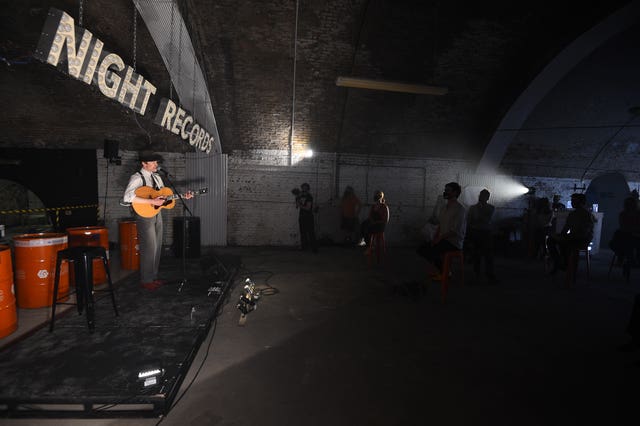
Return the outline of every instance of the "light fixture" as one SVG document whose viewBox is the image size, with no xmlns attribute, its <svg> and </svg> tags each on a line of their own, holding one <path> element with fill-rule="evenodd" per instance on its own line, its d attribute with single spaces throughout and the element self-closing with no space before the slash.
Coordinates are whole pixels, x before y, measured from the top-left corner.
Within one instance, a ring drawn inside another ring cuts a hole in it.
<svg viewBox="0 0 640 426">
<path fill-rule="evenodd" d="M 241 312 L 244 317 L 250 312 L 257 308 L 256 301 L 260 298 L 260 294 L 259 290 L 256 290 L 255 285 L 248 277 L 245 281 L 245 285 L 239 301 L 236 306 Z"/>
<path fill-rule="evenodd" d="M 389 91 L 405 93 L 436 95 L 444 95 L 448 93 L 448 88 L 444 87 L 422 85 L 388 81 L 367 79 L 350 77 L 339 76 L 336 80 L 336 86 L 365 89 Z"/>
<path fill-rule="evenodd" d="M 312 149 L 309 149 L 305 151 L 304 156 L 305 158 L 309 158 L 313 157 L 314 152 L 313 151 Z"/>
<path fill-rule="evenodd" d="M 154 367 L 139 371 L 137 377 L 138 377 L 138 381 L 142 381 L 144 387 L 152 386 L 158 384 L 160 378 L 164 375 L 165 371 L 163 368 Z"/>
</svg>

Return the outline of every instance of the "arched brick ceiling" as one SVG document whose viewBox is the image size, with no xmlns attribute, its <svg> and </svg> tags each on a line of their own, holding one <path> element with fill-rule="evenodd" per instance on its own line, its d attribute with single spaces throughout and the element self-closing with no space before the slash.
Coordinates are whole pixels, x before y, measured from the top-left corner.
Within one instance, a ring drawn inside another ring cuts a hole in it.
<svg viewBox="0 0 640 426">
<path fill-rule="evenodd" d="M 330 0 L 300 1 L 296 23 L 296 1 L 252 0 L 180 0 L 180 5 L 207 79 L 224 153 L 239 149 L 264 149 L 287 150 L 292 108 L 295 113 L 294 144 L 309 144 L 314 150 L 411 156 L 461 157 L 477 162 L 506 111 L 546 65 L 574 40 L 628 2 L 614 0 L 586 8 L 579 2 L 538 3 L 454 1 Z M 148 116 L 134 118 L 130 111 L 102 96 L 100 92 L 33 60 L 20 61 L 33 53 L 48 7 L 61 8 L 77 19 L 79 1 L 37 1 L 23 2 L 2 1 L 0 48 L 5 61 L 0 67 L 0 99 L 9 106 L 1 119 L 0 147 L 101 148 L 104 138 L 120 140 L 122 149 L 139 149 L 149 144 L 156 149 L 179 152 L 193 150 L 176 137 L 156 127 Z M 512 173 L 578 176 L 606 141 L 607 131 L 626 122 L 628 106 L 637 104 L 627 83 L 634 74 L 632 62 L 619 56 L 635 52 L 638 36 L 633 28 L 602 46 L 569 73 L 529 117 L 526 127 L 543 129 L 532 140 L 522 133 L 514 141 L 503 160 L 503 167 Z M 128 64 L 132 64 L 133 5 L 126 0 L 83 0 L 83 24 Z M 138 19 L 136 62 L 140 73 L 158 87 L 158 96 L 170 97 L 169 77 L 142 20 Z M 337 87 L 334 80 L 340 75 L 443 86 L 450 88 L 446 96 L 416 95 Z M 636 137 L 627 132 L 608 145 L 627 155 L 628 168 L 634 169 Z M 293 40 L 297 22 L 295 101 L 293 105 Z M 615 154 L 605 152 L 597 167 L 613 168 L 621 162 L 601 163 Z M 552 127 L 566 127 L 564 133 L 548 137 Z M 597 123 L 598 128 L 589 129 L 585 123 Z M 584 112 L 576 123 L 576 110 Z M 573 127 L 582 127 L 578 133 L 568 131 Z"/>
</svg>

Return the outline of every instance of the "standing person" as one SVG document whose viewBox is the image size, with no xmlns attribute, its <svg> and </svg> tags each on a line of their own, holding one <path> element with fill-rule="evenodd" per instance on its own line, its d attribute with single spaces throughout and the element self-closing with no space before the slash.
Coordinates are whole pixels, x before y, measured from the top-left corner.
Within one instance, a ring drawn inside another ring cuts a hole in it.
<svg viewBox="0 0 640 426">
<path fill-rule="evenodd" d="M 551 207 L 554 212 L 562 211 L 566 211 L 566 206 L 562 203 L 560 201 L 560 195 L 556 194 L 554 194 L 552 200 L 552 201 Z"/>
<path fill-rule="evenodd" d="M 489 284 L 497 284 L 497 280 L 494 273 L 493 260 L 493 247 L 492 218 L 495 210 L 494 206 L 487 202 L 490 197 L 490 193 L 487 189 L 483 189 L 479 194 L 478 203 L 470 207 L 467 216 L 467 228 L 468 238 L 471 243 L 475 277 L 476 282 L 479 282 L 482 258 L 484 259 L 485 269 L 485 275 Z"/>
<path fill-rule="evenodd" d="M 431 262 L 438 271 L 438 273 L 432 275 L 433 280 L 441 280 L 444 254 L 449 251 L 462 250 L 466 229 L 466 210 L 458 200 L 461 193 L 461 186 L 456 182 L 450 182 L 445 185 L 443 196 L 446 201 L 446 205 L 440 212 L 438 220 L 439 222 L 434 238 L 429 242 L 424 244 L 418 248 L 417 253 Z"/>
<path fill-rule="evenodd" d="M 553 233 L 555 214 L 551 206 L 547 197 L 543 197 L 536 200 L 535 215 L 534 219 L 535 221 L 533 238 L 534 244 L 534 249 L 532 254 L 536 257 L 545 258 L 546 254 L 546 243 L 547 237 Z"/>
<path fill-rule="evenodd" d="M 315 229 L 313 207 L 313 198 L 309 191 L 311 186 L 307 183 L 303 183 L 300 187 L 301 191 L 297 193 L 296 200 L 296 207 L 299 211 L 299 224 L 301 243 L 301 249 L 304 250 L 311 248 L 314 253 L 318 252 L 315 234 Z"/>
<path fill-rule="evenodd" d="M 345 233 L 345 243 L 350 244 L 354 243 L 353 236 L 357 226 L 358 217 L 361 207 L 361 202 L 355 194 L 353 189 L 351 186 L 347 186 L 343 194 L 341 201 L 341 228 Z"/>
<path fill-rule="evenodd" d="M 366 240 L 368 245 L 367 254 L 371 249 L 371 238 L 372 234 L 377 233 L 384 232 L 389 219 L 389 210 L 383 192 L 379 190 L 375 190 L 373 198 L 374 202 L 370 209 L 369 216 L 367 220 L 366 232 Z"/>
<path fill-rule="evenodd" d="M 140 278 L 141 286 L 149 290 L 154 290 L 167 282 L 158 278 L 158 273 L 162 248 L 163 230 L 162 209 L 158 209 L 156 213 L 149 218 L 136 213 L 134 207 L 140 251 Z M 147 151 L 143 151 L 138 157 L 141 164 L 141 169 L 131 175 L 123 197 L 123 202 L 141 205 L 150 205 L 160 208 L 167 201 L 165 196 L 154 196 L 158 190 L 164 187 L 164 182 L 158 173 L 158 162 L 163 160 L 159 154 Z M 143 186 L 148 187 L 152 198 L 143 197 L 136 195 L 136 191 Z M 192 198 L 193 194 L 189 192 L 183 196 L 187 199 Z"/>
</svg>

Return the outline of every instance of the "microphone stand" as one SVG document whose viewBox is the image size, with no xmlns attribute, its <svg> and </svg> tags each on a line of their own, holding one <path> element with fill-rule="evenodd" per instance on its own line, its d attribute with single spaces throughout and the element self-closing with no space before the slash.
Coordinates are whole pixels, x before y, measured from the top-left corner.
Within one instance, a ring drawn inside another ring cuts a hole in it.
<svg viewBox="0 0 640 426">
<path fill-rule="evenodd" d="M 170 178 L 170 174 L 165 170 L 161 169 L 159 171 L 163 177 L 163 181 L 165 177 L 170 186 L 173 190 L 174 194 L 178 197 L 181 203 L 183 208 L 182 225 L 182 248 L 181 246 L 182 254 L 182 279 L 180 282 L 178 289 L 178 293 L 180 293 L 183 287 L 187 283 L 186 270 L 186 220 L 187 218 L 184 212 L 188 212 L 190 216 L 194 216 L 186 204 L 181 194 L 176 188 L 174 184 Z"/>
</svg>

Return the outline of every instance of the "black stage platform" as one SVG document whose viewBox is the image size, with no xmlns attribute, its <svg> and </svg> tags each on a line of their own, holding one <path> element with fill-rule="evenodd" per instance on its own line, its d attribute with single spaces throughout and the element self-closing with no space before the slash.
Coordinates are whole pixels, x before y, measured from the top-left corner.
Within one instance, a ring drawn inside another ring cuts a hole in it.
<svg viewBox="0 0 640 426">
<path fill-rule="evenodd" d="M 85 312 L 80 316 L 73 306 L 61 316 L 57 316 L 53 332 L 49 332 L 49 324 L 0 351 L 0 375 L 2 382 L 0 389 L 0 416 L 9 417 L 155 417 L 167 413 L 201 344 L 205 338 L 229 292 L 240 264 L 238 259 L 223 259 L 210 252 L 197 259 L 162 258 L 161 276 L 169 278 L 169 282 L 155 291 L 145 290 L 139 286 L 137 272 L 115 284 L 117 306 L 120 314 L 116 318 L 108 292 L 96 293 L 95 332 L 90 334 Z M 137 373 L 155 368 L 164 369 L 164 374 L 155 385 L 145 386 Z"/>
</svg>

